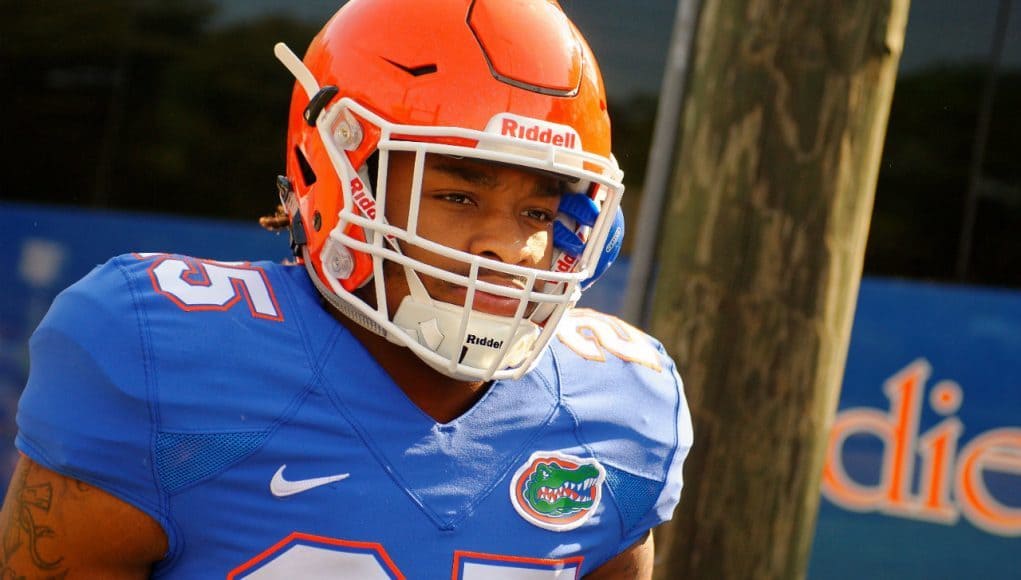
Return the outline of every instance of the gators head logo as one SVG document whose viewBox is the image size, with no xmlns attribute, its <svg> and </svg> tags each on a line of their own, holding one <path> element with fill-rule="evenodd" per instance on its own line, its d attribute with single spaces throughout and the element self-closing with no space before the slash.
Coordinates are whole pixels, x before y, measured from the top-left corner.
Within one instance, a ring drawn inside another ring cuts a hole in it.
<svg viewBox="0 0 1021 580">
<path fill-rule="evenodd" d="M 605 469 L 593 459 L 585 459 L 553 451 L 541 451 L 532 454 L 528 461 L 518 469 L 511 481 L 510 496 L 515 509 L 524 519 L 540 527 L 554 531 L 566 531 L 579 527 L 594 513 L 600 501 L 602 485 L 605 479 Z"/>
</svg>

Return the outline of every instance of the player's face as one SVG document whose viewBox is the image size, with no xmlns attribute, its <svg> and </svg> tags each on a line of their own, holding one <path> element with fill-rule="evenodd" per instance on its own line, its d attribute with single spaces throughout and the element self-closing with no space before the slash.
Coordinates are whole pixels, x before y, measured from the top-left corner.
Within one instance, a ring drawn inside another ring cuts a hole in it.
<svg viewBox="0 0 1021 580">
<path fill-rule="evenodd" d="M 553 225 L 563 188 L 562 183 L 552 177 L 509 167 L 460 158 L 432 155 L 426 158 L 417 224 L 419 236 L 448 247 L 508 264 L 549 270 L 553 251 Z M 387 186 L 386 215 L 391 224 L 403 228 L 407 226 L 415 157 L 412 153 L 394 152 L 390 157 Z M 433 299 L 463 306 L 467 292 L 463 287 L 424 275 L 419 276 Z M 472 309 L 496 315 L 514 316 L 519 300 L 476 291 Z M 464 275 L 469 275 L 469 265 L 419 248 L 406 246 L 403 250 L 407 256 L 444 270 Z M 388 308 L 394 312 L 408 292 L 407 280 L 399 267 L 389 263 L 386 275 Z M 480 271 L 480 279 L 487 282 L 521 288 L 525 287 L 525 281 L 490 271 Z"/>
</svg>

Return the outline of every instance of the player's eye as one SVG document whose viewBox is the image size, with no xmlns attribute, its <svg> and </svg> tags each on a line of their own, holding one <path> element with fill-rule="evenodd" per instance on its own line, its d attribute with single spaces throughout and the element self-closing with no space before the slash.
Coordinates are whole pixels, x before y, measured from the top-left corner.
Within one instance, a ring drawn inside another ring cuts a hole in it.
<svg viewBox="0 0 1021 580">
<path fill-rule="evenodd" d="M 445 201 L 460 205 L 471 205 L 475 203 L 473 199 L 468 194 L 457 192 L 445 192 L 434 195 L 434 197 L 439 200 Z"/>
<path fill-rule="evenodd" d="M 528 218 L 543 223 L 550 223 L 555 219 L 556 215 L 554 211 L 542 208 L 533 208 L 524 211 L 523 214 Z"/>
</svg>

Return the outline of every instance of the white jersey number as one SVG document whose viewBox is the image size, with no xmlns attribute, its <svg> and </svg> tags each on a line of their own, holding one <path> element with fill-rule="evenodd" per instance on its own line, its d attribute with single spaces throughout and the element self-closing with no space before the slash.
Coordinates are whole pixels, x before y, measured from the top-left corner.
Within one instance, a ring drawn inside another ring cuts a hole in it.
<svg viewBox="0 0 1021 580">
<path fill-rule="evenodd" d="M 405 575 L 397 567 L 385 549 L 378 543 L 348 541 L 295 532 L 263 553 L 228 573 L 228 580 L 281 580 L 299 578 L 307 580 L 405 580 Z M 550 559 L 528 558 L 459 551 L 454 553 L 452 580 L 573 580 L 579 577 L 582 558 Z"/>
<path fill-rule="evenodd" d="M 557 334 L 559 340 L 581 357 L 591 361 L 606 362 L 605 352 L 625 361 L 642 365 L 659 372 L 662 368 L 660 353 L 647 336 L 640 330 L 612 316 L 586 309 L 576 309 L 569 312 L 561 321 Z"/>
<path fill-rule="evenodd" d="M 245 263 L 228 263 L 165 255 L 157 258 L 148 270 L 155 290 L 169 299 L 186 312 L 208 310 L 225 311 L 232 308 L 244 298 L 253 317 L 276 321 L 284 320 L 264 270 Z"/>
</svg>

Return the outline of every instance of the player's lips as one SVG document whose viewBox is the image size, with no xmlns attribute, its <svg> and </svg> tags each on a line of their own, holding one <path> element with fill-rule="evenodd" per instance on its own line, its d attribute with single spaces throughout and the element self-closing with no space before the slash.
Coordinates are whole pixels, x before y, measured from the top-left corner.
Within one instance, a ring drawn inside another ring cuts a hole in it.
<svg viewBox="0 0 1021 580">
<path fill-rule="evenodd" d="M 521 298 L 503 296 L 476 289 L 473 299 L 472 306 L 473 310 L 499 316 L 512 317 L 516 314 Z M 520 290 L 524 289 L 525 283 L 523 279 L 501 276 L 487 276 L 478 278 L 481 281 L 491 284 Z M 451 289 L 453 296 L 451 301 L 461 305 L 465 304 L 468 292 L 467 288 L 456 286 Z"/>
</svg>

